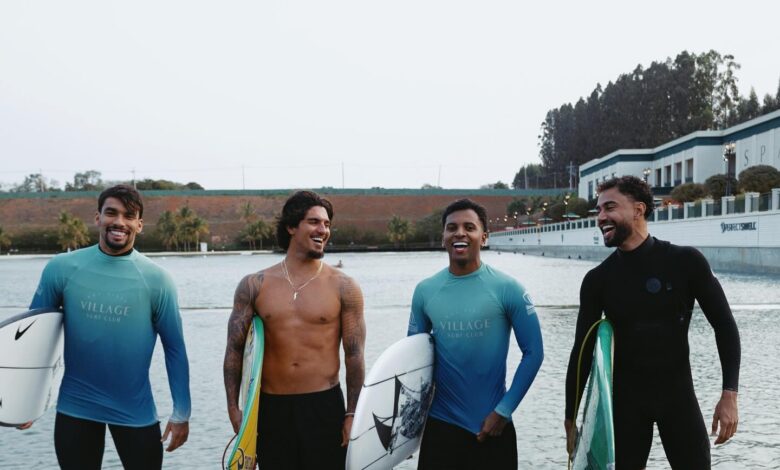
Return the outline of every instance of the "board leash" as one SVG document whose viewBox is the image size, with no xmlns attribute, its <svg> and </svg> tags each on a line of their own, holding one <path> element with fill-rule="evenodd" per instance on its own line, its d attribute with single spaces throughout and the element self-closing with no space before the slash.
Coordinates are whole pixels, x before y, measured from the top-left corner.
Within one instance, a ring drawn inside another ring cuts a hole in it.
<svg viewBox="0 0 780 470">
<path fill-rule="evenodd" d="M 235 434 L 230 440 L 227 444 L 223 452 L 221 463 L 221 467 L 222 469 L 226 469 L 225 458 L 227 454 L 227 452 L 231 445 L 238 436 L 238 434 Z"/>
</svg>

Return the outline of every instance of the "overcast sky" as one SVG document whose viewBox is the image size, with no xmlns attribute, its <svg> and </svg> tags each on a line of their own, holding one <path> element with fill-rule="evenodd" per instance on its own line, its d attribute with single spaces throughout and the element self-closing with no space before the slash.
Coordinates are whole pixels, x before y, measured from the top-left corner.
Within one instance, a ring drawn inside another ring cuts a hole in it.
<svg viewBox="0 0 780 470">
<path fill-rule="evenodd" d="M 635 67 L 678 55 L 679 51 L 732 53 L 743 68 L 738 72 L 740 93 L 776 94 L 780 77 L 780 6 L 779 2 L 663 1 L 647 2 L 549 1 L 545 2 L 424 0 L 212 1 L 107 2 L 2 0 L 0 12 L 0 183 L 11 184 L 40 171 L 63 184 L 77 171 L 99 170 L 105 179 L 162 178 L 183 182 L 196 181 L 208 189 L 254 189 L 334 186 L 408 188 L 437 183 L 446 188 L 472 188 L 499 180 L 510 182 L 521 164 L 538 162 L 538 128 L 548 110 L 589 94 L 599 81 L 603 85 Z"/>
</svg>

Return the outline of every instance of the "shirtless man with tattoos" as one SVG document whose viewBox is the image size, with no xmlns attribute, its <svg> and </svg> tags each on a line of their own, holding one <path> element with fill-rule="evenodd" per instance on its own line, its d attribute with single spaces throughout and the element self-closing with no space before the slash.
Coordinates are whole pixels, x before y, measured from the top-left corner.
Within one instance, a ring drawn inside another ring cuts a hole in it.
<svg viewBox="0 0 780 470">
<path fill-rule="evenodd" d="M 324 249 L 329 238 L 333 211 L 331 203 L 310 191 L 299 191 L 286 201 L 277 225 L 277 241 L 287 252 L 282 262 L 259 272 L 245 276 L 236 289 L 233 309 L 229 320 L 227 345 L 224 363 L 224 377 L 229 417 L 235 432 L 240 428 L 242 413 L 238 407 L 244 345 L 252 316 L 259 315 L 264 322 L 265 340 L 258 431 L 258 461 L 262 469 L 343 469 L 353 416 L 364 377 L 364 353 L 365 329 L 362 292 L 356 282 L 341 271 L 323 263 Z M 339 342 L 343 344 L 346 372 L 346 409 L 339 381 Z"/>
</svg>

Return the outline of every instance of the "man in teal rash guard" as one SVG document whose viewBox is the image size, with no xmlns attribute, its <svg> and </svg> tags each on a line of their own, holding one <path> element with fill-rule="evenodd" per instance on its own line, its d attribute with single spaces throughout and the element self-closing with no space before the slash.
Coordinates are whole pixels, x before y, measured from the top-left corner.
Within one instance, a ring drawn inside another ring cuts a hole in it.
<svg viewBox="0 0 780 470">
<path fill-rule="evenodd" d="M 435 394 L 423 437 L 417 469 L 517 469 L 516 435 L 511 415 L 530 387 L 543 360 L 542 336 L 535 309 L 528 295 L 516 280 L 482 263 L 479 252 L 487 239 L 486 227 L 487 215 L 483 207 L 466 198 L 450 204 L 443 213 L 443 245 L 449 254 L 449 267 L 419 283 L 414 292 L 408 334 L 431 332 L 435 343 L 435 363 L 434 370 Z M 506 388 L 506 362 L 510 338 L 512 329 L 523 355 L 508 391 Z"/>
<path fill-rule="evenodd" d="M 65 369 L 57 405 L 54 438 L 58 462 L 63 469 L 99 469 L 102 463 L 106 424 L 110 430 L 119 456 L 125 469 L 160 469 L 162 464 L 162 443 L 171 435 L 168 451 L 176 449 L 188 439 L 190 410 L 189 371 L 175 287 L 169 275 L 150 260 L 133 249 L 135 238 L 142 229 L 143 204 L 139 193 L 131 186 L 119 185 L 106 189 L 99 197 L 96 221 L 99 231 L 98 245 L 57 256 L 46 265 L 30 308 L 52 307 L 64 309 L 64 353 Z M 162 341 L 173 402 L 173 411 L 162 438 L 149 378 L 149 367 L 158 333 Z"/>
</svg>

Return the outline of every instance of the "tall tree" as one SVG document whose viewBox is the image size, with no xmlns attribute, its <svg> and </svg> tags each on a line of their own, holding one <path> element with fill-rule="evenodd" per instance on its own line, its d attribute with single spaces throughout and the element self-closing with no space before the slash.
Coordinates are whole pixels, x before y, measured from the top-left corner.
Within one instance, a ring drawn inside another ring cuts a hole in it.
<svg viewBox="0 0 780 470">
<path fill-rule="evenodd" d="M 603 88 L 598 84 L 587 99 L 581 98 L 574 105 L 566 103 L 547 112 L 538 136 L 539 154 L 543 168 L 542 187 L 566 186 L 568 182 L 567 165 L 578 165 L 620 149 L 651 148 L 698 130 L 722 128 L 731 125 L 742 116 L 756 116 L 757 100 L 749 100 L 740 109 L 736 73 L 740 67 L 733 57 L 713 50 L 699 54 L 683 51 L 675 57 L 653 62 L 647 67 L 638 64 L 631 72 L 622 74 Z M 525 179 L 515 176 L 513 187 L 524 187 Z M 772 100 L 766 99 L 764 108 L 772 104 Z"/>
<path fill-rule="evenodd" d="M 741 99 L 737 107 L 737 111 L 735 114 L 735 123 L 742 122 L 758 117 L 761 113 L 761 106 L 758 100 L 758 96 L 752 86 L 750 92 L 748 99 Z"/>
<path fill-rule="evenodd" d="M 22 193 L 31 192 L 39 192 L 60 191 L 59 184 L 56 180 L 46 178 L 40 173 L 36 173 L 34 174 L 30 174 L 26 176 L 22 183 L 19 184 L 12 187 L 10 191 Z"/>
<path fill-rule="evenodd" d="M 105 186 L 101 177 L 101 172 L 94 170 L 89 170 L 79 173 L 75 173 L 73 183 L 66 183 L 65 187 L 65 191 L 96 191 L 104 189 Z"/>
<path fill-rule="evenodd" d="M 515 189 L 521 189 L 538 188 L 544 186 L 540 186 L 540 182 L 544 182 L 545 175 L 544 172 L 544 167 L 540 164 L 527 164 L 520 168 L 520 169 L 516 174 L 513 180 L 512 187 Z"/>
<path fill-rule="evenodd" d="M 480 189 L 509 189 L 509 185 L 508 185 L 500 180 L 495 183 L 489 183 L 481 186 Z"/>
</svg>

